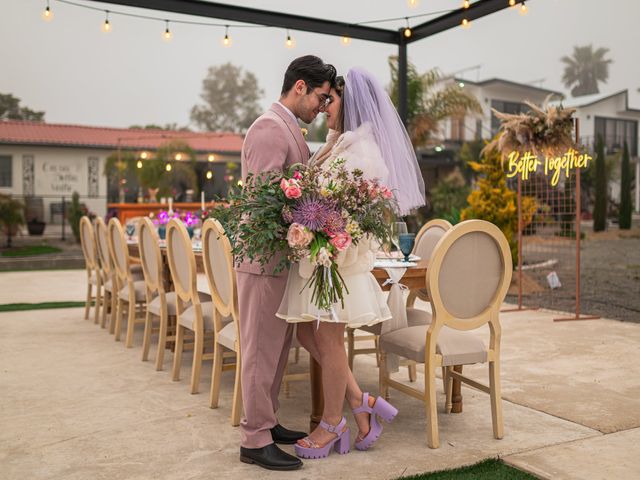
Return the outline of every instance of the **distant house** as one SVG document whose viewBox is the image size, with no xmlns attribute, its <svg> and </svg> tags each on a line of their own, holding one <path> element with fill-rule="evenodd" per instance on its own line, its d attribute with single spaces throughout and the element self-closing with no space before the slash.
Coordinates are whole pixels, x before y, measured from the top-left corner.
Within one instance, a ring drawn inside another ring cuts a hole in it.
<svg viewBox="0 0 640 480">
<path fill-rule="evenodd" d="M 9 121 L 0 121 L 0 192 L 20 197 L 42 196 L 44 203 L 44 221 L 54 223 L 60 222 L 60 208 L 63 196 L 68 203 L 74 190 L 79 193 L 84 204 L 92 211 L 99 215 L 105 215 L 108 198 L 108 183 L 104 173 L 106 158 L 120 149 L 152 158 L 155 150 L 170 141 L 184 141 L 195 151 L 199 164 L 197 170 L 200 182 L 209 197 L 220 189 L 229 162 L 239 163 L 243 137 L 233 133 L 197 132 L 162 130 L 105 128 L 89 126 Z M 137 191 L 127 193 L 126 201 L 135 201 Z M 205 173 L 209 171 L 213 172 L 210 180 Z"/>
</svg>

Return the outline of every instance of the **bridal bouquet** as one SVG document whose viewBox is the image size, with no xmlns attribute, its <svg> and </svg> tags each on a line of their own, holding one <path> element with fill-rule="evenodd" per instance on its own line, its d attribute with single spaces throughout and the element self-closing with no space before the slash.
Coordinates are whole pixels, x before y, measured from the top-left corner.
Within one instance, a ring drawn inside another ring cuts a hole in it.
<svg viewBox="0 0 640 480">
<path fill-rule="evenodd" d="M 230 208 L 223 211 L 221 220 L 232 242 L 236 263 L 244 261 L 259 262 L 263 268 L 271 262 L 275 262 L 274 274 L 280 272 L 294 262 L 307 257 L 315 269 L 305 287 L 312 288 L 312 301 L 321 310 L 330 310 L 333 304 L 339 301 L 344 305 L 344 292 L 348 292 L 336 262 L 338 255 L 367 236 L 382 245 L 390 242 L 389 220 L 394 205 L 393 194 L 385 185 L 363 178 L 363 171 L 346 169 L 342 159 L 331 162 L 329 169 L 294 165 L 285 172 L 275 171 L 248 176 L 241 191 L 230 195 Z"/>
</svg>

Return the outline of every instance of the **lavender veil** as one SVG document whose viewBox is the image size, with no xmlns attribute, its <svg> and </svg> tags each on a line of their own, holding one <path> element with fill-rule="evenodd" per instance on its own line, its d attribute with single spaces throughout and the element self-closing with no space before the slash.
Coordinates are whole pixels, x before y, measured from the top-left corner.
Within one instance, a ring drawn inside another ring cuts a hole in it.
<svg viewBox="0 0 640 480">
<path fill-rule="evenodd" d="M 393 192 L 399 207 L 397 213 L 402 216 L 409 214 L 410 210 L 425 205 L 425 186 L 415 153 L 407 132 L 388 94 L 371 74 L 360 68 L 351 68 L 347 74 L 343 96 L 344 131 L 355 131 L 358 127 L 367 122 L 371 124 L 373 133 L 389 173 L 387 185 Z"/>
</svg>

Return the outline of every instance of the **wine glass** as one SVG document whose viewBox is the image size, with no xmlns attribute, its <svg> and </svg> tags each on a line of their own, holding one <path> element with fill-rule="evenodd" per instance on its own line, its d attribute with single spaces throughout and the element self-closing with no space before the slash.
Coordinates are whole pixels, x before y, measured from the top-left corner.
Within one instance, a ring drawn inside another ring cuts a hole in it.
<svg viewBox="0 0 640 480">
<path fill-rule="evenodd" d="M 407 231 L 407 226 L 405 222 L 393 222 L 391 226 L 391 241 L 399 252 L 400 250 L 399 236 L 402 234 L 406 234 L 408 230 Z"/>
<path fill-rule="evenodd" d="M 129 240 L 132 240 L 132 238 L 135 233 L 135 225 L 131 223 L 127 224 L 126 223 L 125 230 L 126 232 Z"/>
<path fill-rule="evenodd" d="M 401 251 L 404 255 L 404 261 L 409 263 L 410 256 L 414 246 L 415 242 L 415 234 L 411 233 L 404 233 L 399 235 L 399 247 Z"/>
</svg>

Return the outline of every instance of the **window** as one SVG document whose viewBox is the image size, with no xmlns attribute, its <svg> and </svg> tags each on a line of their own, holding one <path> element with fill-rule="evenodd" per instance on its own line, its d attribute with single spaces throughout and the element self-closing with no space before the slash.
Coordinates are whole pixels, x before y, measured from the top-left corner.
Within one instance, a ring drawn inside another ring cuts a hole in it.
<svg viewBox="0 0 640 480">
<path fill-rule="evenodd" d="M 530 110 L 530 109 L 527 105 L 523 103 L 503 101 L 497 100 L 491 100 L 491 107 L 502 113 L 513 114 L 517 114 L 526 112 Z M 497 134 L 501 124 L 500 120 L 499 120 L 492 111 L 491 118 L 491 133 L 492 137 Z"/>
<path fill-rule="evenodd" d="M 0 187 L 5 187 L 12 188 L 12 156 L 0 155 Z"/>
<path fill-rule="evenodd" d="M 465 141 L 465 119 L 464 115 L 461 116 L 456 116 L 451 118 L 451 140 L 458 141 Z"/>
<path fill-rule="evenodd" d="M 627 142 L 631 156 L 638 156 L 638 126 L 637 121 L 615 119 L 600 117 L 595 117 L 595 125 L 594 140 L 601 136 L 604 142 L 607 151 L 611 153 L 619 151 L 623 149 L 625 140 Z"/>
</svg>

